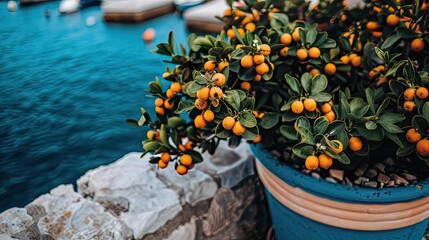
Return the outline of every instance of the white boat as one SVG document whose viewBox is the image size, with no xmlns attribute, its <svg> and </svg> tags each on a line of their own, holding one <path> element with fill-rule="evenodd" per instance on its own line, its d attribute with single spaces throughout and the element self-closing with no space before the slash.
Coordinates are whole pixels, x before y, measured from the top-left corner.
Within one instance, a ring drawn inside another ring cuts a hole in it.
<svg viewBox="0 0 429 240">
<path fill-rule="evenodd" d="M 81 8 L 89 6 L 98 4 L 99 2 L 99 0 L 62 0 L 59 7 L 59 12 L 62 14 L 68 14 L 79 11 Z"/>
<path fill-rule="evenodd" d="M 205 0 L 174 0 L 174 3 L 176 7 L 179 12 L 182 12 L 186 10 L 195 6 L 197 6 L 205 2 Z"/>
</svg>

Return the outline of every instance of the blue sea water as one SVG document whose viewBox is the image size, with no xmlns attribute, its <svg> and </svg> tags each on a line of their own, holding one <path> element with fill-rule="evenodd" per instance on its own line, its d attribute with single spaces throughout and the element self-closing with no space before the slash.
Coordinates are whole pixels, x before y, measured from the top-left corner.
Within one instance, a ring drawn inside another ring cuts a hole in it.
<svg viewBox="0 0 429 240">
<path fill-rule="evenodd" d="M 14 206 L 22 207 L 38 196 L 63 183 L 73 183 L 88 170 L 114 161 L 130 151 L 141 151 L 141 142 L 145 134 L 145 129 L 130 126 L 125 123 L 125 118 L 139 118 L 140 107 L 151 108 L 154 100 L 144 97 L 148 82 L 161 75 L 167 65 L 161 61 L 166 58 L 150 52 L 158 42 L 166 42 L 169 31 L 174 30 L 176 42 L 186 42 L 187 33 L 183 19 L 174 14 L 168 15 L 142 23 L 125 24 L 103 22 L 100 7 L 92 7 L 67 16 L 60 16 L 57 11 L 59 1 L 43 3 L 19 9 L 15 12 L 8 12 L 5 0 L 0 5 L 0 212 Z M 141 40 L 141 34 L 147 27 L 152 27 L 158 32 L 154 43 L 147 45 Z M 88 27 L 85 22 L 89 16 L 93 16 L 97 21 L 94 26 Z M 52 12 L 50 19 L 44 16 L 45 8 Z"/>
</svg>

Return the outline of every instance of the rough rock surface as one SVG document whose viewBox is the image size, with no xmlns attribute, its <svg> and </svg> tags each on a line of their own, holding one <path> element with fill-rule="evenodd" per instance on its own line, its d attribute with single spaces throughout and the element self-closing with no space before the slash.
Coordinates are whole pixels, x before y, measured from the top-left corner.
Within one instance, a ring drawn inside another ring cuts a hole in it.
<svg viewBox="0 0 429 240">
<path fill-rule="evenodd" d="M 178 239 L 262 239 L 269 225 L 268 215 L 265 207 L 262 187 L 255 173 L 253 158 L 247 145 L 243 144 L 233 151 L 223 144 L 213 156 L 204 154 L 204 162 L 184 176 L 179 176 L 171 169 L 157 169 L 148 163 L 149 156 L 140 159 L 140 153 L 130 153 L 110 165 L 102 166 L 88 172 L 78 180 L 78 194 L 71 185 L 62 185 L 39 197 L 24 208 L 12 208 L 0 214 L 0 239 L 5 240 L 15 239 L 26 240 L 41 239 L 45 240 L 60 239 L 134 239 L 156 240 L 163 239 L 169 240 Z"/>
<path fill-rule="evenodd" d="M 175 217 L 182 209 L 178 196 L 175 191 L 168 188 L 162 181 L 157 178 L 153 167 L 149 165 L 147 159 L 140 159 L 140 153 L 130 153 L 114 163 L 107 166 L 103 166 L 89 171 L 77 181 L 79 192 L 85 196 L 98 200 L 102 199 L 105 207 L 107 202 L 117 207 L 118 199 L 122 199 L 119 205 L 123 207 L 124 212 L 118 212 L 117 209 L 110 209 L 133 230 L 135 238 L 141 238 L 147 233 L 152 233 L 162 226 L 170 219 Z"/>
<path fill-rule="evenodd" d="M 236 149 L 232 150 L 224 143 L 221 143 L 218 147 L 215 153 L 211 155 L 207 152 L 203 154 L 204 159 L 208 159 L 210 161 L 204 161 L 196 166 L 196 168 L 209 174 L 217 181 L 220 187 L 226 186 L 230 188 L 237 185 L 241 181 L 247 177 L 255 174 L 255 170 L 254 165 L 253 156 L 249 147 L 247 144 L 240 144 Z"/>
</svg>

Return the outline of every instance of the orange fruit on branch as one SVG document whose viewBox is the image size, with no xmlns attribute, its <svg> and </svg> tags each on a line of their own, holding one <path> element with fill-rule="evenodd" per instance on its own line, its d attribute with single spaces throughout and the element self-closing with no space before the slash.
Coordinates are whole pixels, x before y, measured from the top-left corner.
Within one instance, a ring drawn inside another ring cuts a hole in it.
<svg viewBox="0 0 429 240">
<path fill-rule="evenodd" d="M 183 175 L 187 174 L 188 170 L 188 168 L 186 166 L 180 165 L 178 166 L 177 166 L 176 170 L 179 175 Z"/>
<path fill-rule="evenodd" d="M 162 169 L 166 168 L 168 165 L 168 161 L 167 163 L 160 159 L 158 162 L 158 167 Z"/>
<path fill-rule="evenodd" d="M 298 100 L 294 101 L 291 105 L 291 108 L 292 112 L 296 114 L 300 114 L 302 113 L 304 109 L 304 105 L 302 101 Z"/>
<path fill-rule="evenodd" d="M 235 122 L 236 122 L 234 118 L 230 116 L 228 116 L 224 118 L 222 122 L 222 126 L 227 130 L 231 130 L 235 124 Z"/>
<path fill-rule="evenodd" d="M 260 53 L 264 55 L 265 56 L 266 56 L 270 55 L 271 51 L 271 47 L 270 46 L 266 44 L 262 44 L 261 46 L 260 44 Z"/>
<path fill-rule="evenodd" d="M 198 90 L 196 94 L 198 99 L 207 100 L 209 98 L 210 90 L 208 87 L 203 87 L 202 89 Z"/>
<path fill-rule="evenodd" d="M 209 71 L 210 71 L 214 70 L 216 66 L 216 62 L 212 61 L 208 60 L 210 61 L 205 62 L 204 65 L 204 70 Z"/>
<path fill-rule="evenodd" d="M 202 115 L 199 115 L 194 119 L 194 123 L 195 127 L 201 129 L 205 127 L 207 123 L 204 119 Z"/>
<path fill-rule="evenodd" d="M 327 63 L 324 68 L 325 73 L 328 75 L 334 75 L 336 72 L 336 66 L 332 63 Z"/>
<path fill-rule="evenodd" d="M 203 117 L 206 122 L 212 122 L 214 120 L 215 116 L 214 112 L 209 109 L 205 111 L 203 115 Z"/>
<path fill-rule="evenodd" d="M 403 105 L 404 109 L 407 111 L 411 112 L 416 105 L 413 101 L 405 101 Z"/>
<path fill-rule="evenodd" d="M 416 94 L 416 90 L 413 88 L 409 88 L 405 90 L 404 93 L 404 99 L 410 101 L 414 100 L 415 94 Z"/>
<path fill-rule="evenodd" d="M 305 161 L 305 165 L 307 169 L 312 170 L 314 170 L 318 168 L 319 164 L 319 159 L 315 156 L 311 155 L 313 156 L 308 156 Z"/>
<path fill-rule="evenodd" d="M 303 60 L 307 59 L 307 58 L 309 55 L 307 51 L 308 50 L 306 50 L 302 48 L 300 49 L 298 49 L 296 53 L 296 55 L 299 60 Z"/>
<path fill-rule="evenodd" d="M 421 139 L 423 140 L 418 141 L 416 147 L 416 152 L 422 156 L 428 156 L 429 154 L 429 140 L 425 139 Z"/>
<path fill-rule="evenodd" d="M 413 128 L 409 129 L 406 133 L 406 137 L 407 141 L 411 143 L 415 143 L 419 141 L 420 139 L 421 141 L 422 135 L 420 133 Z"/>
<path fill-rule="evenodd" d="M 187 166 L 190 166 L 192 163 L 192 157 L 190 155 L 186 154 L 185 154 L 181 156 L 180 160 L 180 164 Z"/>
<path fill-rule="evenodd" d="M 329 156 L 323 153 L 319 155 L 318 159 L 320 166 L 321 167 L 325 169 L 327 169 L 332 165 L 333 161 L 333 159 Z"/>
<path fill-rule="evenodd" d="M 166 163 L 168 163 L 171 159 L 171 155 L 169 153 L 165 152 L 161 154 L 161 160 Z"/>
<path fill-rule="evenodd" d="M 330 142 L 336 143 L 337 145 L 337 147 L 333 146 L 330 146 L 331 150 L 335 153 L 338 154 L 342 152 L 343 150 L 343 144 L 338 140 L 333 140 Z"/>
<path fill-rule="evenodd" d="M 251 68 L 253 65 L 253 57 L 251 55 L 247 55 L 243 57 L 242 57 L 240 61 L 241 66 L 245 68 Z"/>
<path fill-rule="evenodd" d="M 309 53 L 309 57 L 313 59 L 317 59 L 320 56 L 321 52 L 319 48 L 315 47 L 311 47 L 308 52 Z"/>
<path fill-rule="evenodd" d="M 317 106 L 317 104 L 315 100 L 311 98 L 306 98 L 308 99 L 305 99 L 303 103 L 304 105 L 305 110 L 310 111 L 308 112 L 312 112 L 316 110 Z"/>
<path fill-rule="evenodd" d="M 351 137 L 349 140 L 349 147 L 351 150 L 357 152 L 355 151 L 360 151 L 362 149 L 363 145 L 363 144 L 360 138 L 356 137 Z"/>
<path fill-rule="evenodd" d="M 246 129 L 245 128 L 240 122 L 236 121 L 234 124 L 233 128 L 232 129 L 233 133 L 238 136 L 240 136 L 244 133 Z"/>
<path fill-rule="evenodd" d="M 421 52 L 425 47 L 425 43 L 423 39 L 424 38 L 418 38 L 414 39 L 411 43 L 411 50 L 415 52 Z"/>
<path fill-rule="evenodd" d="M 289 45 L 292 43 L 292 38 L 291 34 L 287 33 L 285 33 L 280 36 L 280 41 L 282 44 Z"/>
<path fill-rule="evenodd" d="M 225 75 L 221 73 L 217 73 L 212 76 L 212 80 L 217 86 L 221 86 L 225 84 L 226 80 Z"/>
<path fill-rule="evenodd" d="M 416 91 L 416 96 L 420 99 L 424 99 L 428 97 L 429 93 L 428 89 L 424 87 L 419 87 Z"/>
<path fill-rule="evenodd" d="M 260 75 L 264 75 L 268 73 L 269 72 L 269 68 L 267 64 L 266 63 L 262 63 L 258 65 L 257 65 L 255 69 L 258 74 Z"/>
<path fill-rule="evenodd" d="M 253 62 L 258 65 L 263 63 L 265 60 L 265 56 L 262 54 L 255 54 L 253 57 Z"/>
</svg>

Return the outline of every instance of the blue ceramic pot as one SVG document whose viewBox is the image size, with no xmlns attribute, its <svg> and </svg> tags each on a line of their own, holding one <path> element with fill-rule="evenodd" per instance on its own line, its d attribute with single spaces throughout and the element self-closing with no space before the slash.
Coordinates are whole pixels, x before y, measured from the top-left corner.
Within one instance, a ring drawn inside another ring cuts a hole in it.
<svg viewBox="0 0 429 240">
<path fill-rule="evenodd" d="M 257 160 L 258 173 L 264 185 L 275 233 L 277 240 L 363 240 L 421 240 L 429 221 L 429 180 L 425 180 L 414 186 L 379 189 L 373 189 L 347 186 L 333 183 L 321 179 L 317 179 L 302 173 L 278 161 L 260 145 L 250 146 Z"/>
</svg>

